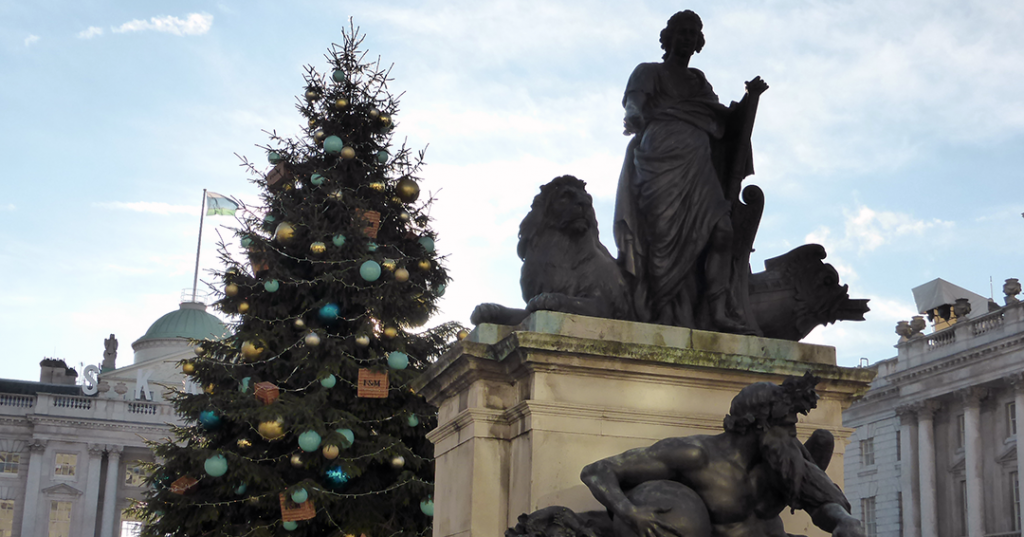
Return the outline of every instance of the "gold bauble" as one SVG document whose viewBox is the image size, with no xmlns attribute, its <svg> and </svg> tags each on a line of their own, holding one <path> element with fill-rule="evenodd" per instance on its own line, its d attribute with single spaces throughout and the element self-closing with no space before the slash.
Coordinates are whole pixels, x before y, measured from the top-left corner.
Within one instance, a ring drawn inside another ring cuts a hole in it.
<svg viewBox="0 0 1024 537">
<path fill-rule="evenodd" d="M 410 274 L 408 270 L 404 268 L 397 268 L 394 275 L 396 281 L 402 283 L 408 281 Z"/>
<path fill-rule="evenodd" d="M 356 152 L 351 146 L 346 146 L 341 149 L 340 156 L 344 159 L 352 159 L 356 156 Z"/>
<path fill-rule="evenodd" d="M 240 302 L 237 308 L 238 313 L 244 314 L 245 313 L 250 309 L 250 304 L 246 301 Z"/>
<path fill-rule="evenodd" d="M 463 329 L 464 330 L 460 330 L 457 334 L 457 337 L 460 341 L 465 339 L 469 336 L 469 332 Z"/>
<path fill-rule="evenodd" d="M 382 182 L 374 182 L 369 184 L 369 187 L 374 190 L 379 191 L 383 191 L 386 185 Z"/>
<path fill-rule="evenodd" d="M 369 116 L 372 118 L 376 118 L 380 116 L 380 112 L 379 110 L 374 108 L 369 111 Z"/>
<path fill-rule="evenodd" d="M 284 436 L 283 420 L 279 418 L 274 421 L 266 421 L 259 424 L 257 429 L 259 434 L 265 439 L 271 441 L 276 440 Z"/>
<path fill-rule="evenodd" d="M 327 459 L 332 460 L 338 457 L 340 453 L 340 449 L 336 446 L 332 445 L 325 445 L 322 450 L 323 456 Z"/>
<path fill-rule="evenodd" d="M 313 127 L 316 123 L 316 118 L 310 118 L 308 121 L 308 123 L 309 127 Z"/>
<path fill-rule="evenodd" d="M 347 99 L 341 98 L 340 98 L 335 101 L 334 105 L 336 109 L 343 109 L 347 107 L 349 103 Z"/>
<path fill-rule="evenodd" d="M 324 243 L 319 241 L 315 241 L 310 246 L 310 251 L 315 254 L 321 254 L 326 251 L 326 247 Z"/>
<path fill-rule="evenodd" d="M 395 196 L 393 197 L 392 198 L 392 202 L 398 204 L 402 203 L 401 199 L 399 197 Z"/>
<path fill-rule="evenodd" d="M 425 271 L 430 269 L 431 267 L 431 263 L 429 260 L 423 259 L 425 260 L 420 260 L 417 265 L 419 269 L 423 270 Z"/>
<path fill-rule="evenodd" d="M 384 328 L 383 333 L 385 337 L 389 338 L 393 338 L 397 336 L 398 332 L 398 330 L 394 327 L 389 326 Z"/>
<path fill-rule="evenodd" d="M 193 350 L 194 350 L 194 352 L 197 356 L 201 356 L 205 353 L 205 349 L 201 346 L 195 346 Z"/>
<path fill-rule="evenodd" d="M 241 449 L 247 449 L 251 447 L 252 446 L 252 442 L 248 439 L 242 438 L 237 441 L 237 446 Z"/>
<path fill-rule="evenodd" d="M 407 177 L 406 177 L 399 180 L 396 185 L 396 193 L 401 200 L 405 203 L 412 203 L 416 201 L 420 193 L 419 185 L 413 180 Z"/>
<path fill-rule="evenodd" d="M 205 388 L 204 386 L 204 392 L 211 395 L 213 394 L 215 390 L 215 386 L 213 383 L 209 383 Z"/>
<path fill-rule="evenodd" d="M 342 201 L 344 197 L 344 193 L 341 189 L 337 189 L 328 193 L 328 197 L 332 200 L 338 202 Z"/>
<path fill-rule="evenodd" d="M 310 89 L 305 92 L 305 95 L 306 99 L 310 100 L 314 100 L 320 97 L 320 93 L 313 89 Z"/>
<path fill-rule="evenodd" d="M 244 359 L 247 361 L 253 361 L 259 358 L 265 349 L 265 345 L 261 341 L 248 340 L 242 343 L 241 349 L 240 349 Z"/>
<path fill-rule="evenodd" d="M 239 291 L 239 287 L 233 283 L 227 284 L 224 291 L 226 296 L 233 297 L 237 295 Z"/>
<path fill-rule="evenodd" d="M 303 466 L 304 462 L 300 454 L 296 453 L 297 454 L 292 454 L 290 458 L 290 462 L 293 467 L 299 468 Z"/>
<path fill-rule="evenodd" d="M 292 240 L 295 236 L 296 231 L 294 225 L 288 222 L 282 222 L 275 228 L 274 239 L 282 244 L 286 244 Z"/>
<path fill-rule="evenodd" d="M 184 374 L 189 375 L 193 374 L 196 369 L 195 364 L 191 362 L 185 362 L 182 366 L 182 370 Z"/>
<path fill-rule="evenodd" d="M 391 120 L 390 116 L 386 115 L 382 115 L 380 116 L 380 120 L 384 125 L 390 124 Z"/>
<path fill-rule="evenodd" d="M 323 140 L 325 139 L 326 135 L 322 129 L 317 129 L 314 133 L 313 137 L 315 141 L 319 143 L 324 141 Z"/>
<path fill-rule="evenodd" d="M 382 267 L 390 271 L 394 271 L 396 269 L 397 265 L 395 261 L 391 259 L 384 259 L 381 263 Z"/>
<path fill-rule="evenodd" d="M 400 220 L 407 222 L 410 220 L 411 216 L 407 211 L 401 211 L 399 215 Z"/>
<path fill-rule="evenodd" d="M 399 455 L 392 458 L 391 463 L 392 468 L 396 470 L 401 469 L 405 464 L 405 460 L 403 456 Z"/>
<path fill-rule="evenodd" d="M 303 319 L 299 318 L 297 318 L 293 323 L 293 325 L 296 329 L 301 330 L 305 329 L 306 328 L 306 324 Z"/>
<path fill-rule="evenodd" d="M 368 346 L 370 342 L 370 338 L 364 334 L 356 336 L 355 341 L 356 345 L 360 347 L 364 348 Z"/>
<path fill-rule="evenodd" d="M 305 336 L 304 341 L 305 345 L 311 347 L 315 347 L 319 345 L 321 341 L 319 335 L 311 331 Z"/>
</svg>

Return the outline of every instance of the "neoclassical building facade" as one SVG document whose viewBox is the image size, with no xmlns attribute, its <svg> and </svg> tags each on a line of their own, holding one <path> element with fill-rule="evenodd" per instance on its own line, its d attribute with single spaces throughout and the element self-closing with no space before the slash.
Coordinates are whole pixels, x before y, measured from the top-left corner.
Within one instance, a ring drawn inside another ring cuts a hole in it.
<svg viewBox="0 0 1024 537">
<path fill-rule="evenodd" d="M 132 345 L 134 352 L 133 364 L 115 368 L 116 342 L 112 334 L 106 343 L 103 365 L 85 373 L 84 382 L 76 383 L 76 374 L 60 360 L 43 360 L 39 382 L 0 379 L 0 537 L 115 537 L 132 534 L 133 522 L 123 516 L 123 510 L 145 491 L 140 463 L 154 459 L 145 441 L 166 438 L 171 424 L 180 423 L 167 398 L 173 388 L 195 391 L 196 386 L 185 386 L 177 361 L 194 355 L 187 340 L 223 336 L 227 328 L 199 302 L 184 302 L 179 309 L 160 318 Z"/>
<path fill-rule="evenodd" d="M 1017 537 L 1021 536 L 1020 478 L 1024 473 L 1024 423 L 1018 428 L 1017 409 L 1024 409 L 1024 305 L 1015 298 L 1020 289 L 1015 279 L 1007 281 L 1003 306 L 939 279 L 914 289 L 918 309 L 923 315 L 898 325 L 898 356 L 870 365 L 878 373 L 866 395 L 844 412 L 844 424 L 854 429 L 845 462 L 845 491 L 856 515 L 864 521 L 868 535 L 920 537 Z M 926 314 L 934 330 L 926 334 Z"/>
</svg>

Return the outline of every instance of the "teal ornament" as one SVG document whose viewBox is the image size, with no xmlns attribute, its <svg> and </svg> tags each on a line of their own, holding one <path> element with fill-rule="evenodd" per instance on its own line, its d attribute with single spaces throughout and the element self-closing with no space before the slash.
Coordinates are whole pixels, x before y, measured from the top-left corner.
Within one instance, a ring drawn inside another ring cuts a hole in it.
<svg viewBox="0 0 1024 537">
<path fill-rule="evenodd" d="M 323 145 L 325 151 L 330 154 L 339 154 L 344 146 L 344 144 L 341 138 L 335 135 L 332 135 L 325 138 Z"/>
<path fill-rule="evenodd" d="M 297 522 L 291 521 L 284 521 L 282 524 L 282 528 L 286 530 L 287 531 L 293 531 L 298 528 L 298 526 Z"/>
<path fill-rule="evenodd" d="M 243 248 L 249 248 L 251 245 L 253 241 L 252 240 L 249 236 L 245 236 L 241 238 L 240 243 Z"/>
<path fill-rule="evenodd" d="M 326 485 L 330 488 L 337 489 L 342 487 L 348 482 L 350 478 L 340 465 L 334 465 L 326 470 L 324 476 Z"/>
<path fill-rule="evenodd" d="M 408 416 L 407 421 L 407 425 L 410 427 L 414 427 L 418 426 L 420 422 L 419 417 L 414 414 L 412 414 Z"/>
<path fill-rule="evenodd" d="M 241 483 L 234 491 L 236 495 L 241 495 L 245 493 L 247 489 L 247 485 L 245 483 Z"/>
<path fill-rule="evenodd" d="M 352 446 L 354 442 L 354 434 L 352 430 L 345 428 L 335 430 L 342 436 L 342 442 L 339 447 L 343 448 L 347 448 Z"/>
<path fill-rule="evenodd" d="M 345 81 L 347 77 L 345 71 L 341 69 L 336 69 L 332 74 L 332 78 L 335 82 L 339 83 Z"/>
<path fill-rule="evenodd" d="M 435 293 L 438 297 L 444 296 L 446 288 L 445 284 L 441 284 L 437 286 Z"/>
<path fill-rule="evenodd" d="M 298 440 L 299 447 L 306 452 L 313 452 L 319 448 L 321 441 L 320 435 L 313 430 L 307 430 L 299 435 Z"/>
<path fill-rule="evenodd" d="M 340 247 L 344 245 L 346 241 L 346 237 L 345 236 L 341 234 L 337 234 L 332 238 L 332 242 L 336 247 Z"/>
<path fill-rule="evenodd" d="M 264 218 L 264 222 L 269 224 L 275 221 L 275 217 L 271 214 L 267 214 Z"/>
<path fill-rule="evenodd" d="M 221 423 L 221 418 L 212 410 L 205 410 L 200 412 L 198 420 L 202 427 L 207 430 L 210 431 L 217 429 Z"/>
<path fill-rule="evenodd" d="M 272 164 L 276 164 L 282 160 L 281 156 L 278 152 L 274 151 L 270 151 L 268 154 L 268 161 Z"/>
<path fill-rule="evenodd" d="M 340 309 L 338 305 L 334 303 L 327 303 L 318 310 L 318 315 L 321 320 L 328 323 L 337 320 L 340 315 Z"/>
<path fill-rule="evenodd" d="M 320 384 L 325 388 L 333 388 L 336 384 L 336 377 L 332 374 L 320 380 Z"/>
<path fill-rule="evenodd" d="M 388 151 L 382 150 L 376 154 L 376 158 L 379 163 L 383 164 L 387 162 L 389 157 Z"/>
<path fill-rule="evenodd" d="M 225 474 L 228 469 L 228 464 L 226 458 L 222 455 L 219 454 L 207 459 L 204 464 L 204 469 L 209 476 L 214 477 L 219 477 Z"/>
<path fill-rule="evenodd" d="M 297 504 L 301 504 L 307 501 L 308 497 L 308 492 L 304 489 L 300 488 L 292 493 L 291 496 L 292 501 Z"/>
<path fill-rule="evenodd" d="M 376 252 L 378 249 L 378 244 L 372 241 L 367 242 L 367 250 L 370 252 Z"/>
<path fill-rule="evenodd" d="M 425 236 L 419 238 L 418 241 L 423 248 L 426 253 L 431 253 L 434 251 L 435 247 L 433 239 L 430 237 Z"/>
<path fill-rule="evenodd" d="M 238 390 L 242 393 L 246 393 L 248 392 L 251 380 L 251 377 L 244 377 L 240 382 Z"/>
<path fill-rule="evenodd" d="M 407 354 L 399 351 L 396 351 L 389 353 L 387 360 L 389 368 L 400 370 L 407 368 L 409 364 L 409 359 Z"/>
<path fill-rule="evenodd" d="M 434 513 L 434 506 L 432 498 L 428 498 L 420 502 L 420 506 L 421 512 L 425 515 L 429 517 L 433 517 Z"/>
<path fill-rule="evenodd" d="M 324 178 L 321 174 L 313 173 L 310 178 L 311 184 L 315 186 L 319 186 L 323 184 Z"/>
<path fill-rule="evenodd" d="M 274 280 L 270 280 L 264 283 L 264 287 L 267 292 L 273 293 L 278 291 L 280 287 L 279 283 L 275 278 Z"/>
<path fill-rule="evenodd" d="M 374 282 L 381 276 L 381 266 L 376 261 L 370 260 L 366 260 L 361 266 L 359 270 L 360 275 L 366 282 Z"/>
</svg>

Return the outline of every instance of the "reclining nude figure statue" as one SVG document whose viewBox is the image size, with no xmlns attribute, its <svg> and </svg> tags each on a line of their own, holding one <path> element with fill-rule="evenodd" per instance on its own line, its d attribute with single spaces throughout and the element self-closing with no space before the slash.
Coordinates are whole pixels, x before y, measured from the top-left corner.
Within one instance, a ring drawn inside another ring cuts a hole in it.
<svg viewBox="0 0 1024 537">
<path fill-rule="evenodd" d="M 549 507 L 520 517 L 520 523 L 506 532 L 506 536 L 565 537 L 788 537 L 779 514 L 787 507 L 808 511 L 815 525 L 837 537 L 864 537 L 862 524 L 849 513 L 851 507 L 840 489 L 825 473 L 835 444 L 830 432 L 818 429 L 804 444 L 796 439 L 797 416 L 815 407 L 817 398 L 814 387 L 820 379 L 808 373 L 802 378 L 789 378 L 781 385 L 763 381 L 745 387 L 733 400 L 721 434 L 670 438 L 589 464 L 582 470 L 581 479 L 608 512 L 575 513 L 565 507 Z"/>
</svg>

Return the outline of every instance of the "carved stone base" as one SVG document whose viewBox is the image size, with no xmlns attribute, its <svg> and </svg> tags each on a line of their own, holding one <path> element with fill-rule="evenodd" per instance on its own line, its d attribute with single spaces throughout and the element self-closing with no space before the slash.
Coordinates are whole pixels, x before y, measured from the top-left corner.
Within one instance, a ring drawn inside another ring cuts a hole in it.
<svg viewBox="0 0 1024 537">
<path fill-rule="evenodd" d="M 836 450 L 827 474 L 841 487 L 845 441 L 852 431 L 841 426 L 841 413 L 857 395 L 865 391 L 874 373 L 861 369 L 836 367 L 834 348 L 785 341 L 577 316 L 541 311 L 533 314 L 517 327 L 482 324 L 423 374 L 414 388 L 439 408 L 439 426 L 427 436 L 435 445 L 436 467 L 434 537 L 498 537 L 517 522 L 519 515 L 552 505 L 565 506 L 579 512 L 601 508 L 578 478 L 585 464 L 671 436 L 720 433 L 731 399 L 746 385 L 761 381 L 781 382 L 784 377 L 811 371 L 823 379 L 816 389 L 821 396 L 817 409 L 802 417 L 798 429 L 802 440 L 819 428 L 830 430 L 836 437 Z M 826 535 L 814 528 L 805 514 L 787 515 L 785 523 L 790 534 Z"/>
</svg>

